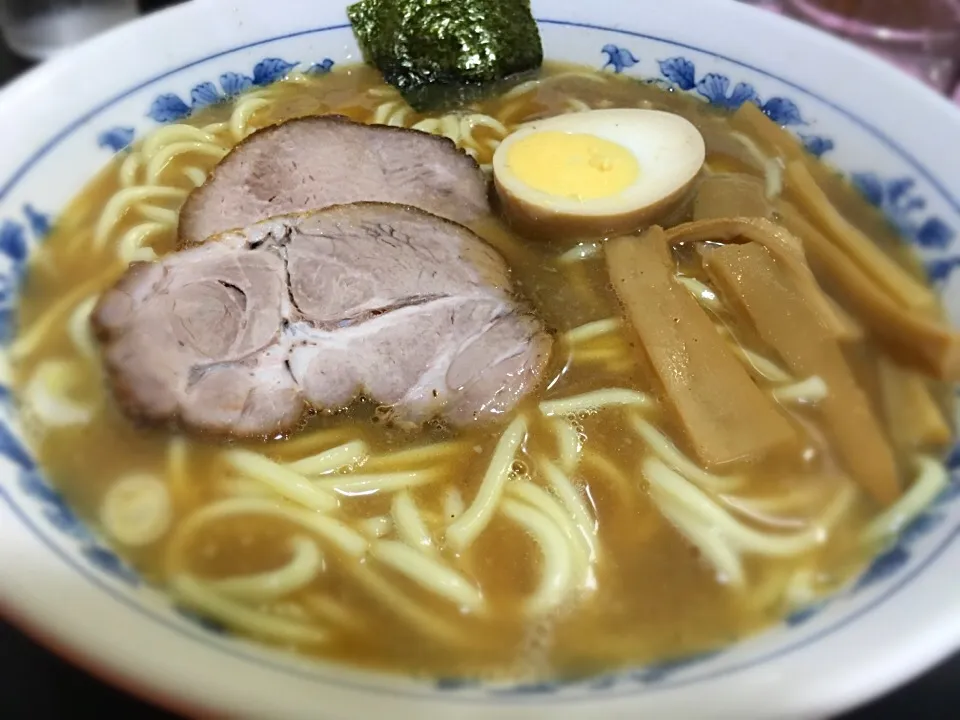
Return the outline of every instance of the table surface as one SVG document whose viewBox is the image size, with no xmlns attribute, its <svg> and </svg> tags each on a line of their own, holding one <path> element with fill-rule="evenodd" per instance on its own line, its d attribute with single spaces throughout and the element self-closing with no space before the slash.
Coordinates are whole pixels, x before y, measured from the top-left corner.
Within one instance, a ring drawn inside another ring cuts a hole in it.
<svg viewBox="0 0 960 720">
<path fill-rule="evenodd" d="M 146 720 L 173 720 L 174 716 L 149 706 L 94 679 L 38 646 L 12 626 L 0 619 L 0 718 L 26 718 L 69 717 L 84 713 L 101 715 L 109 713 Z M 931 720 L 956 716 L 960 705 L 960 653 L 946 663 L 904 687 L 881 699 L 844 717 L 843 720 L 872 720 L 879 717 L 910 717 L 914 720 Z M 0 85 L 27 69 L 31 64 L 16 57 L 0 41 Z M 141 0 L 146 10 L 174 3 L 169 0 Z"/>
</svg>

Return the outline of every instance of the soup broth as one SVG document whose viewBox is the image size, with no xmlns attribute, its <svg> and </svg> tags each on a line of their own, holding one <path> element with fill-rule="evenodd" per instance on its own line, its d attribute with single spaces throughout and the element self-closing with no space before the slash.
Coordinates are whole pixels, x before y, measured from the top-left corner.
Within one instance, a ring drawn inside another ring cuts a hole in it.
<svg viewBox="0 0 960 720">
<path fill-rule="evenodd" d="M 451 116 L 416 115 L 373 69 L 356 65 L 320 76 L 296 75 L 164 127 L 116 157 L 69 206 L 33 259 L 20 304 L 19 330 L 11 351 L 24 424 L 41 465 L 69 501 L 150 581 L 240 634 L 349 664 L 431 676 L 502 678 L 575 676 L 706 650 L 749 635 L 845 583 L 876 549 L 879 506 L 845 473 L 813 402 L 777 356 L 721 302 L 707 304 L 717 327 L 725 327 L 764 393 L 795 386 L 779 403 L 803 438 L 803 447 L 760 464 L 697 471 L 696 492 L 730 520 L 714 531 L 730 534 L 712 554 L 689 526 L 689 513 L 652 492 L 642 464 L 653 457 L 678 470 L 692 462 L 680 428 L 658 399 L 661 395 L 638 339 L 620 310 L 597 237 L 566 244 L 526 241 L 494 219 L 472 228 L 507 258 L 516 286 L 557 338 L 546 385 L 499 425 L 455 430 L 435 422 L 417 430 L 394 426 L 380 408 L 362 402 L 342 414 L 313 416 L 290 438 L 226 442 L 137 427 L 123 415 L 105 390 L 98 348 L 88 322 L 94 302 L 129 266 L 176 251 L 177 209 L 228 150 L 256 129 L 304 115 L 338 113 L 360 122 L 402 125 L 450 136 L 485 167 L 504 135 L 529 120 L 593 108 L 634 107 L 666 109 L 694 121 L 705 137 L 709 173 L 743 173 L 766 180 L 769 169 L 749 151 L 774 152 L 754 128 L 689 96 L 587 69 L 547 63 L 537 78 Z M 913 277 L 921 277 L 916 262 L 883 219 L 827 167 L 810 162 L 817 181 L 838 209 Z M 851 351 L 858 380 L 878 409 L 885 403 L 875 377 L 886 355 L 867 337 Z M 897 450 L 903 487 L 913 484 L 917 451 L 938 457 L 946 438 Z M 678 267 L 693 291 L 716 297 L 696 255 L 679 252 Z M 901 374 L 946 413 L 942 387 L 898 366 Z M 689 220 L 692 209 L 685 205 L 668 224 Z"/>
</svg>

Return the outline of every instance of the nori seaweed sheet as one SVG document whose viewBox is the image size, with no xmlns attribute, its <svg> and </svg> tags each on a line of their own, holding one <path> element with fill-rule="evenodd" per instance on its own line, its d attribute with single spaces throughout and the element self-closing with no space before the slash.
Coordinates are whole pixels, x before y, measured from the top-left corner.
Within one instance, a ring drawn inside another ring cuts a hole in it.
<svg viewBox="0 0 960 720">
<path fill-rule="evenodd" d="M 348 8 L 348 15 L 366 61 L 379 69 L 387 82 L 397 88 L 411 106 L 420 111 L 448 107 L 472 101 L 483 95 L 503 88 L 505 82 L 539 68 L 543 59 L 541 39 L 528 0 L 363 0 Z"/>
</svg>

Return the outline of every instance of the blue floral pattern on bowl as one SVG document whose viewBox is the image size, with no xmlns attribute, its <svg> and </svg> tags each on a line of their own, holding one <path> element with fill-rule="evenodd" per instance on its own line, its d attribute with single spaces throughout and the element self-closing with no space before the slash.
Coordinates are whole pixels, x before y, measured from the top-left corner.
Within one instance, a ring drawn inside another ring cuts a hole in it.
<svg viewBox="0 0 960 720">
<path fill-rule="evenodd" d="M 67 504 L 59 493 L 51 488 L 41 475 L 26 447 L 16 438 L 5 424 L 0 424 L 0 454 L 18 466 L 19 486 L 24 495 L 34 499 L 41 508 L 43 516 L 51 526 L 77 543 L 81 554 L 90 564 L 109 576 L 133 586 L 140 584 L 139 576 L 92 533 Z"/>
<path fill-rule="evenodd" d="M 155 122 L 163 124 L 176 122 L 186 119 L 195 111 L 225 101 L 251 89 L 265 87 L 282 79 L 302 65 L 298 60 L 292 62 L 276 57 L 262 59 L 255 65 L 250 74 L 230 71 L 221 74 L 216 82 L 205 81 L 195 85 L 190 91 L 188 101 L 175 93 L 163 93 L 154 99 L 146 115 Z M 134 140 L 136 130 L 129 126 L 119 126 L 105 130 L 99 134 L 97 140 L 100 147 L 118 152 L 128 147 Z M 303 72 L 308 75 L 321 75 L 330 71 L 336 63 L 329 57 L 306 67 Z"/>
<path fill-rule="evenodd" d="M 708 73 L 698 80 L 694 63 L 685 57 L 674 57 L 658 62 L 662 77 L 678 89 L 686 92 L 695 91 L 711 104 L 731 111 L 737 109 L 746 102 L 754 102 L 775 122 L 783 126 L 802 125 L 806 124 L 802 118 L 798 106 L 791 100 L 781 97 L 773 97 L 762 103 L 755 88 L 750 83 L 738 82 L 731 88 L 730 78 L 717 73 Z"/>
<path fill-rule="evenodd" d="M 871 204 L 877 207 L 897 226 L 901 233 L 915 241 L 921 248 L 946 249 L 954 240 L 955 232 L 938 217 L 929 217 L 921 220 L 917 217 L 922 214 L 926 206 L 926 200 L 915 193 L 915 180 L 907 177 L 884 180 L 871 172 L 852 173 L 851 182 Z"/>
<path fill-rule="evenodd" d="M 607 44 L 602 49 L 602 53 L 606 54 L 608 58 L 602 69 L 611 69 L 616 73 L 621 73 L 626 69 L 630 68 L 638 64 L 640 60 L 628 49 L 611 44 Z"/>
<path fill-rule="evenodd" d="M 262 87 L 282 79 L 300 62 L 289 62 L 279 58 L 266 58 L 255 65 L 251 75 L 233 72 L 224 73 L 219 78 L 219 90 L 215 83 L 209 81 L 198 84 L 191 91 L 188 104 L 176 94 L 169 93 L 158 96 L 151 105 L 148 115 L 158 123 L 176 122 L 189 116 L 192 112 L 228 99 L 254 87 Z"/>
<path fill-rule="evenodd" d="M 934 216 L 923 217 L 926 201 L 914 193 L 915 181 L 911 178 L 883 179 L 871 172 L 857 172 L 850 176 L 851 182 L 869 202 L 879 208 L 907 239 L 924 248 L 946 249 L 953 241 L 956 233 L 941 219 Z M 712 105 L 734 111 L 747 102 L 755 103 L 771 120 L 788 129 L 808 126 L 795 102 L 785 97 L 773 97 L 763 101 L 750 83 L 738 82 L 730 91 L 731 81 L 726 76 L 711 72 L 697 79 L 694 63 L 685 57 L 673 57 L 658 62 L 661 74 L 671 87 L 687 92 L 696 92 Z M 836 147 L 833 140 L 825 136 L 797 131 L 797 137 L 809 152 L 819 158 Z"/>
<path fill-rule="evenodd" d="M 25 272 L 31 243 L 40 241 L 51 231 L 51 216 L 36 210 L 32 204 L 25 204 L 22 208 L 23 220 L 13 220 L 9 219 L 0 221 L 0 341 L 7 341 L 12 334 L 14 323 L 14 310 L 17 293 Z M 8 395 L 8 389 L 0 387 L 0 397 Z"/>
<path fill-rule="evenodd" d="M 752 84 L 739 82 L 730 90 L 731 81 L 727 76 L 716 73 L 708 73 L 697 80 L 695 64 L 687 58 L 680 56 L 658 61 L 660 76 L 647 80 L 664 84 L 669 88 L 689 92 L 694 91 L 713 105 L 731 110 L 738 109 L 744 102 L 754 102 L 772 119 L 782 126 L 801 126 L 806 124 L 802 118 L 798 106 L 792 101 L 782 97 L 774 97 L 762 103 Z M 621 73 L 640 62 L 629 49 L 610 44 L 601 49 L 608 59 L 601 69 L 611 69 L 616 73 Z M 798 133 L 799 138 L 807 150 L 817 158 L 834 148 L 834 142 L 829 138 L 814 134 Z"/>
<path fill-rule="evenodd" d="M 132 127 L 115 127 L 102 132 L 98 136 L 98 145 L 103 148 L 108 149 L 114 152 L 118 152 L 128 147 L 132 144 L 135 134 L 135 129 Z"/>
<path fill-rule="evenodd" d="M 763 100 L 752 83 L 732 81 L 729 76 L 715 72 L 698 75 L 694 61 L 681 55 L 657 60 L 658 75 L 639 75 L 640 80 L 661 84 L 672 90 L 695 94 L 712 105 L 731 111 L 750 101 L 777 123 L 793 131 L 809 152 L 818 158 L 835 149 L 835 140 L 811 130 L 814 124 L 793 100 L 778 95 Z M 0 455 L 15 465 L 21 493 L 32 500 L 49 528 L 74 544 L 90 567 L 126 586 L 139 586 L 138 575 L 84 525 L 54 489 L 45 481 L 25 445 L 14 435 L 7 420 L 0 420 Z M 847 592 L 797 611 L 785 620 L 784 625 L 791 628 L 810 621 L 831 602 L 866 591 L 894 577 L 906 568 L 918 543 L 947 520 L 947 508 L 960 500 L 960 446 L 956 446 L 948 462 L 952 480 L 938 499 L 902 532 L 895 542 L 873 561 Z M 926 213 L 927 201 L 917 192 L 915 180 L 906 176 L 887 180 L 872 172 L 851 173 L 850 181 L 902 231 L 907 240 L 923 248 L 946 252 L 955 249 L 956 231 L 940 218 Z M 250 73 L 224 72 L 214 81 L 196 83 L 185 98 L 171 91 L 157 95 L 148 108 L 147 117 L 159 124 L 181 121 L 200 109 L 228 99 L 251 88 L 268 86 L 302 65 L 271 56 L 256 63 Z M 51 228 L 50 216 L 25 203 L 21 218 L 0 220 L 0 333 L 5 339 L 13 327 L 13 306 L 32 243 L 41 241 Z M 638 670 L 601 676 L 580 683 L 594 689 L 604 689 L 625 680 L 642 685 L 656 685 L 680 671 L 712 659 L 726 650 L 667 660 Z M 609 42 L 600 51 L 607 58 L 601 69 L 622 73 L 640 66 L 642 60 L 627 48 Z M 98 145 L 115 153 L 123 150 L 136 140 L 136 127 L 126 124 L 105 129 L 95 137 Z M 943 283 L 960 263 L 960 255 L 945 255 L 927 264 L 932 280 Z M 533 694 L 554 692 L 570 684 L 557 681 L 517 686 L 503 692 L 511 694 Z M 178 614 L 212 632 L 222 633 L 224 628 L 190 611 L 177 608 Z M 451 691 L 476 686 L 471 680 L 439 680 L 436 687 Z M 330 71 L 335 62 L 328 58 L 308 66 L 302 72 L 318 74 Z M 0 408 L 11 411 L 10 389 L 0 386 Z"/>
<path fill-rule="evenodd" d="M 190 93 L 190 103 L 186 102 L 174 93 L 168 93 L 158 96 L 153 102 L 147 115 L 158 123 L 176 122 L 205 107 L 225 101 L 255 87 L 264 87 L 281 80 L 302 63 L 298 61 L 290 62 L 280 58 L 273 57 L 264 59 L 255 65 L 251 75 L 234 72 L 223 73 L 219 78 L 219 90 L 215 83 L 208 81 L 194 86 Z M 305 72 L 309 74 L 323 74 L 330 71 L 335 63 L 332 59 L 327 58 L 320 62 L 310 65 Z"/>
</svg>

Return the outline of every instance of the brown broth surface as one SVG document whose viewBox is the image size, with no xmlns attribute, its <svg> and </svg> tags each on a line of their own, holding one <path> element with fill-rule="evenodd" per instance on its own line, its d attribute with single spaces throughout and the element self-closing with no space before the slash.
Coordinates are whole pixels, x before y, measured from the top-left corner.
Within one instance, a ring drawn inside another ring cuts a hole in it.
<svg viewBox="0 0 960 720">
<path fill-rule="evenodd" d="M 462 448 L 441 462 L 442 478 L 411 490 L 446 564 L 482 590 L 487 609 L 481 615 L 465 615 L 448 602 L 368 558 L 361 563 L 455 632 L 451 642 L 432 641 L 352 578 L 358 561 L 323 545 L 325 570 L 307 587 L 256 610 L 328 628 L 328 643 L 295 645 L 297 651 L 362 666 L 428 676 L 536 677 L 581 675 L 714 648 L 759 631 L 792 610 L 789 587 L 800 576 L 819 594 L 837 587 L 861 567 L 868 554 L 858 538 L 877 508 L 860 492 L 824 544 L 790 558 L 744 554 L 748 583 L 740 592 L 719 581 L 713 569 L 656 509 L 638 467 L 649 450 L 629 426 L 625 410 L 612 408 L 576 418 L 585 456 L 572 477 L 597 518 L 599 543 L 595 588 L 553 615 L 531 621 L 523 610 L 523 601 L 537 586 L 542 563 L 539 547 L 524 530 L 499 513 L 471 547 L 460 556 L 443 545 L 444 502 L 453 487 L 471 504 L 503 427 L 483 427 L 454 432 L 433 426 L 412 434 L 376 421 L 375 409 L 363 404 L 343 414 L 312 417 L 293 438 L 243 444 L 283 462 L 305 457 L 352 438 L 367 441 L 374 456 L 433 442 L 456 442 Z M 185 549 L 182 567 L 170 567 L 168 540 L 184 517 L 235 492 L 236 476 L 221 459 L 230 444 L 185 437 L 187 472 L 182 477 L 168 471 L 172 439 L 167 431 L 136 428 L 119 412 L 105 386 L 98 357 L 85 355 L 70 334 L 71 317 L 81 301 L 107 289 L 125 270 L 116 253 L 120 237 L 146 219 L 136 207 L 126 212 L 101 249 L 91 240 L 104 207 L 122 189 L 122 152 L 71 203 L 34 259 L 20 305 L 21 340 L 39 319 L 50 325 L 13 368 L 22 392 L 41 363 L 64 360 L 73 370 L 68 396 L 94 412 L 89 423 L 44 429 L 24 406 L 25 423 L 42 467 L 77 510 L 96 525 L 104 494 L 120 477 L 144 472 L 165 480 L 173 500 L 174 522 L 164 538 L 143 548 L 116 548 L 152 582 L 163 588 L 178 571 L 209 579 L 270 570 L 287 562 L 290 537 L 308 534 L 283 520 L 254 514 L 209 524 Z M 506 256 L 519 290 L 558 336 L 585 323 L 621 315 L 601 257 L 567 264 L 558 260 L 567 247 L 522 240 L 495 221 L 475 229 Z M 553 78 L 523 95 L 490 99 L 471 109 L 508 125 L 568 111 L 572 100 L 589 107 L 656 107 L 729 130 L 725 117 L 693 98 L 619 77 L 548 63 L 541 78 Z M 656 393 L 635 337 L 625 329 L 589 345 L 609 358 L 623 351 L 630 362 L 583 361 L 558 341 L 545 388 L 520 409 L 531 419 L 523 465 L 538 453 L 555 459 L 559 449 L 548 420 L 537 411 L 537 402 L 612 387 Z M 266 101 L 248 117 L 252 126 L 261 127 L 300 115 L 338 113 L 369 123 L 384 103 L 397 100 L 372 69 L 355 65 L 320 77 L 285 81 L 262 92 Z M 815 461 L 792 456 L 763 467 L 735 468 L 746 480 L 736 494 L 748 498 L 774 498 L 810 489 L 819 499 L 789 520 L 802 530 L 838 491 L 830 442 L 808 433 Z M 888 224 L 852 190 L 838 179 L 824 186 L 844 214 L 913 273 L 917 266 Z M 390 512 L 392 493 L 342 497 L 338 517 L 352 527 Z M 211 170 L 216 159 L 187 154 L 174 157 L 161 172 L 166 185 L 190 189 L 183 166 Z M 240 101 L 207 109 L 184 122 L 197 128 L 227 122 Z M 708 163 L 717 171 L 758 171 L 716 151 L 712 132 L 706 132 Z M 480 164 L 490 163 L 494 133 L 481 126 L 475 133 Z M 684 438 L 658 410 L 644 411 L 682 450 Z M 161 255 L 175 250 L 175 232 L 168 227 L 148 243 Z M 317 597 L 345 610 L 339 625 L 315 610 Z M 817 427 L 816 411 L 787 409 L 797 423 Z M 784 530 L 749 519 L 747 523 L 774 533 Z M 696 264 L 687 264 L 683 272 L 701 278 Z M 176 211 L 179 200 L 153 204 Z M 408 127 L 422 117 L 406 117 Z"/>
</svg>

